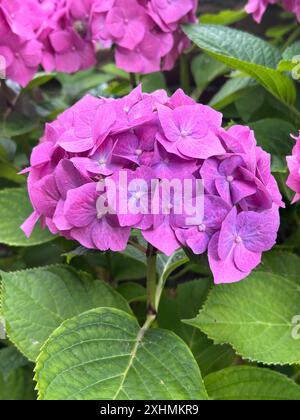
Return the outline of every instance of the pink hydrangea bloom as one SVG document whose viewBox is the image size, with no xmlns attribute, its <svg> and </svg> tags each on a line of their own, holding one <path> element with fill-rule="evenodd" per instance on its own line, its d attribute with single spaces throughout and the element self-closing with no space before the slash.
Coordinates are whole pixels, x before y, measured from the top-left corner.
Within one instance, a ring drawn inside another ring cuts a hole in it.
<svg viewBox="0 0 300 420">
<path fill-rule="evenodd" d="M 248 127 L 234 126 L 227 130 L 222 129 L 222 115 L 209 107 L 197 104 L 180 89 L 170 98 L 163 89 L 149 94 L 144 94 L 140 85 L 126 97 L 119 99 L 94 98 L 88 95 L 61 115 L 52 123 L 46 125 L 45 133 L 39 145 L 33 150 L 29 167 L 28 188 L 34 212 L 22 227 L 28 237 L 38 220 L 52 232 L 77 241 L 82 245 L 92 249 L 120 251 L 125 249 L 132 229 L 139 229 L 146 240 L 168 256 L 181 247 L 188 247 L 197 255 L 207 251 L 212 272 L 217 283 L 238 281 L 245 277 L 259 264 L 262 254 L 274 245 L 279 227 L 279 207 L 283 205 L 277 184 L 271 173 L 271 157 L 257 145 L 253 132 Z M 197 182 L 204 181 L 204 214 L 202 218 L 189 218 L 189 208 L 179 206 L 186 198 L 184 189 L 177 194 L 170 194 L 170 201 L 163 201 L 164 194 L 170 186 L 168 181 L 191 184 L 190 205 L 198 198 Z M 160 199 L 157 207 L 153 206 L 155 196 Z M 127 184 L 120 181 L 125 175 Z"/>
<path fill-rule="evenodd" d="M 287 183 L 288 187 L 292 189 L 296 194 L 294 198 L 293 203 L 294 203 L 300 200 L 300 134 L 297 140 L 296 144 L 293 150 L 293 155 L 287 157 L 287 161 L 290 173 Z"/>
<path fill-rule="evenodd" d="M 16 15 L 16 19 L 13 19 L 14 15 L 10 8 L 8 9 L 5 8 L 6 1 L 4 4 L 0 4 L 0 54 L 4 57 L 6 65 L 5 64 L 6 76 L 18 83 L 22 86 L 26 86 L 38 69 L 42 55 L 42 45 L 35 39 L 24 35 L 24 31 L 19 21 L 19 15 Z"/>
<path fill-rule="evenodd" d="M 262 19 L 265 12 L 270 4 L 275 4 L 277 3 L 282 5 L 286 11 L 291 12 L 295 14 L 300 23 L 300 1 L 298 0 L 248 0 L 248 4 L 247 4 L 245 9 L 247 13 L 252 14 L 256 22 L 260 23 Z"/>
<path fill-rule="evenodd" d="M 147 74 L 161 70 L 169 70 L 173 68 L 178 57 L 191 44 L 180 28 L 182 23 L 192 23 L 196 21 L 197 0 L 185 0 L 184 2 L 176 0 L 40 0 L 0 0 L 0 52 L 5 57 L 8 77 L 24 86 L 30 81 L 40 66 L 48 72 L 55 71 L 70 73 L 88 69 L 96 64 L 96 53 L 99 47 L 109 48 L 115 46 L 116 65 L 128 72 Z"/>
</svg>

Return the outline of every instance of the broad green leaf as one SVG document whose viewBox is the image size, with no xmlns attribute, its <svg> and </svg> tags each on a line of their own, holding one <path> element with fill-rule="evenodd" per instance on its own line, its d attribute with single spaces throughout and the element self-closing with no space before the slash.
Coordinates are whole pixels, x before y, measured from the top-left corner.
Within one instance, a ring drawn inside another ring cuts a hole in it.
<svg viewBox="0 0 300 420">
<path fill-rule="evenodd" d="M 138 249 L 134 246 L 129 244 L 126 249 L 122 252 L 122 256 L 123 255 L 141 263 L 141 264 L 146 265 L 147 261 L 146 254 L 142 250 Z"/>
<path fill-rule="evenodd" d="M 239 283 L 215 286 L 209 296 L 205 305 L 197 317 L 186 322 L 191 325 L 199 328 L 218 344 L 230 344 L 243 358 L 268 364 L 295 364 L 300 363 L 300 341 L 295 339 L 296 328 L 295 321 L 295 316 L 300 315 L 300 294 L 299 279 L 276 275 L 272 273 L 255 272 L 245 280 Z"/>
<path fill-rule="evenodd" d="M 258 269 L 264 272 L 270 272 L 286 277 L 292 277 L 300 281 L 300 258 L 296 255 L 288 252 L 272 251 L 264 255 L 262 263 Z"/>
<path fill-rule="evenodd" d="M 24 90 L 27 91 L 29 91 L 33 89 L 41 86 L 45 84 L 51 80 L 56 76 L 56 73 L 38 72 Z"/>
<path fill-rule="evenodd" d="M 34 118 L 26 118 L 19 114 L 21 113 L 14 112 L 5 122 L 0 121 L 0 133 L 1 137 L 6 137 L 10 138 L 27 134 L 36 129 L 38 125 L 38 121 L 35 121 Z"/>
<path fill-rule="evenodd" d="M 0 401 L 7 400 L 32 400 L 36 399 L 36 395 L 34 391 L 33 373 L 31 369 L 28 365 L 28 361 L 13 347 L 11 346 L 0 349 Z"/>
<path fill-rule="evenodd" d="M 228 67 L 206 54 L 201 54 L 196 57 L 192 62 L 192 66 L 191 67 L 193 76 L 196 83 L 197 89 L 197 96 L 199 97 L 202 93 L 207 87 L 212 82 L 217 78 L 228 72 Z"/>
<path fill-rule="evenodd" d="M 116 309 L 99 308 L 82 314 L 63 323 L 51 336 L 44 346 L 37 360 L 36 373 L 37 386 L 39 393 L 39 399 L 46 400 L 179 400 L 208 399 L 198 366 L 188 348 L 181 339 L 170 332 L 158 329 L 142 330 L 134 317 Z"/>
<path fill-rule="evenodd" d="M 11 161 L 14 159 L 17 147 L 15 142 L 10 139 L 6 138 L 0 138 L 0 158 L 6 161 Z"/>
<path fill-rule="evenodd" d="M 61 73 L 57 74 L 57 79 L 61 82 L 64 92 L 66 95 L 74 98 L 86 93 L 92 89 L 100 86 L 107 83 L 113 79 L 113 76 L 108 74 L 102 73 L 93 69 L 82 72 L 79 72 L 74 75 L 69 75 Z"/>
<path fill-rule="evenodd" d="M 151 93 L 156 90 L 161 89 L 167 89 L 167 86 L 165 77 L 163 73 L 161 72 L 156 72 L 145 76 L 142 78 L 143 90 L 144 92 L 148 92 Z"/>
<path fill-rule="evenodd" d="M 17 174 L 18 170 L 17 169 L 14 165 L 9 162 L 0 162 L 0 178 L 6 179 L 13 182 L 17 184 L 25 184 L 23 183 L 27 180 L 23 177 L 25 176 L 20 176 Z"/>
<path fill-rule="evenodd" d="M 146 288 L 141 285 L 137 283 L 130 282 L 126 282 L 120 284 L 117 289 L 120 294 L 130 303 L 140 301 L 145 301 L 147 293 Z"/>
<path fill-rule="evenodd" d="M 257 87 L 257 83 L 254 79 L 248 78 L 240 78 L 234 77 L 229 79 L 214 96 L 211 100 L 209 104 L 211 106 L 218 110 L 220 110 L 231 104 L 239 98 L 251 91 L 255 87 Z"/>
<path fill-rule="evenodd" d="M 240 116 L 244 122 L 248 122 L 253 116 L 263 105 L 265 101 L 266 93 L 264 89 L 260 86 L 255 86 L 247 92 L 246 92 L 239 98 L 235 102 L 235 106 Z"/>
<path fill-rule="evenodd" d="M 13 346 L 10 346 L 0 349 L 0 374 L 5 381 L 9 375 L 11 371 L 19 368 L 28 365 L 28 360 Z"/>
<path fill-rule="evenodd" d="M 222 346 L 216 345 L 210 340 L 198 329 L 184 323 L 180 320 L 195 317 L 206 300 L 209 291 L 213 282 L 209 279 L 201 279 L 193 281 L 187 282 L 178 286 L 176 292 L 172 292 L 170 297 L 165 293 L 162 298 L 159 308 L 158 317 L 158 323 L 160 327 L 174 332 L 182 338 L 187 344 L 193 353 L 203 375 L 207 375 L 209 373 L 231 365 L 237 357 L 229 346 Z"/>
<path fill-rule="evenodd" d="M 24 188 L 16 188 L 12 189 L 0 190 L 0 243 L 6 244 L 12 246 L 21 246 L 26 247 L 41 244 L 53 240 L 55 237 L 47 230 L 42 230 L 38 224 L 35 229 L 30 238 L 28 239 L 20 228 L 20 227 L 32 212 L 33 211 L 30 203 L 27 190 Z"/>
<path fill-rule="evenodd" d="M 294 105 L 296 98 L 296 90 L 293 82 L 285 75 L 276 70 L 277 65 L 281 58 L 280 51 L 267 42 L 248 33 L 217 25 L 203 25 L 184 25 L 183 30 L 191 40 L 198 46 L 213 57 L 234 69 L 244 72 L 256 80 L 261 84 L 276 97 L 288 105 Z"/>
<path fill-rule="evenodd" d="M 101 67 L 101 69 L 103 72 L 115 77 L 127 80 L 128 82 L 130 78 L 128 73 L 121 69 L 117 67 L 116 66 L 114 63 L 108 63 Z"/>
<path fill-rule="evenodd" d="M 284 52 L 282 56 L 282 60 L 278 63 L 278 70 L 285 72 L 286 71 L 291 71 L 295 70 L 296 73 L 297 71 L 297 66 L 298 64 L 298 69 L 299 79 L 300 77 L 300 46 L 300 41 L 297 41 L 297 42 L 289 46 Z"/>
<path fill-rule="evenodd" d="M 287 377 L 281 374 L 265 368 L 260 368 L 245 366 L 228 368 L 211 374 L 205 378 L 205 385 L 211 399 L 218 400 L 249 400 L 253 401 L 266 400 L 274 401 L 279 400 L 300 400 L 300 386 Z"/>
<path fill-rule="evenodd" d="M 14 370 L 13 369 L 5 379 L 0 372 L 0 401 L 21 400 L 36 400 L 36 394 L 34 389 L 33 374 L 31 367 L 27 366 Z"/>
<path fill-rule="evenodd" d="M 200 22 L 204 24 L 226 25 L 230 25 L 234 23 L 236 23 L 242 20 L 246 17 L 247 17 L 247 14 L 244 9 L 239 9 L 241 10 L 224 10 L 220 12 L 217 14 L 205 14 L 201 15 Z"/>
<path fill-rule="evenodd" d="M 249 125 L 254 131 L 259 145 L 266 151 L 272 155 L 272 168 L 273 172 L 287 172 L 286 156 L 290 154 L 295 142 L 291 137 L 291 134 L 296 134 L 297 130 L 295 126 L 284 120 L 271 118 L 249 123 Z"/>
<path fill-rule="evenodd" d="M 83 273 L 79 273 L 67 266 L 51 266 L 29 270 L 9 273 L 1 272 L 2 282 L 1 311 L 5 320 L 7 333 L 12 342 L 18 347 L 25 356 L 31 360 L 35 360 L 44 342 L 57 327 L 65 320 L 95 307 L 116 307 L 125 311 L 131 312 L 126 300 L 107 284 L 101 281 L 92 279 Z"/>
</svg>

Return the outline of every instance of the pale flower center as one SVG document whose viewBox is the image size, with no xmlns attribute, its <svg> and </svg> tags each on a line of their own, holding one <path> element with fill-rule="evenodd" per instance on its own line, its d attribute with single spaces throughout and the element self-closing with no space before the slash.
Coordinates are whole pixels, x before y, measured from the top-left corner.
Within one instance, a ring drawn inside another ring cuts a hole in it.
<svg viewBox="0 0 300 420">
<path fill-rule="evenodd" d="M 201 226 L 200 224 L 198 228 L 199 232 L 201 232 L 202 233 L 206 231 L 206 225 L 205 224 L 201 224 Z"/>
<path fill-rule="evenodd" d="M 105 166 L 107 162 L 105 158 L 100 158 L 100 160 L 98 162 L 100 166 Z"/>
<path fill-rule="evenodd" d="M 235 243 L 238 244 L 242 243 L 244 241 L 242 239 L 238 234 L 235 238 Z"/>
<path fill-rule="evenodd" d="M 181 136 L 184 138 L 186 138 L 188 136 L 188 132 L 186 130 L 182 130 L 181 132 Z"/>
<path fill-rule="evenodd" d="M 232 176 L 227 176 L 227 178 L 226 178 L 229 183 L 232 183 L 234 181 L 234 177 Z"/>
</svg>

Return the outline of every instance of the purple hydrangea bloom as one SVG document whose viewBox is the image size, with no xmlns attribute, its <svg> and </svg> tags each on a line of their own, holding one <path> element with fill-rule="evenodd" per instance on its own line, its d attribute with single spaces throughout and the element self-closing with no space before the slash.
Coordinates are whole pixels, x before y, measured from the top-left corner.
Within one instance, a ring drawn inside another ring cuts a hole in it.
<svg viewBox="0 0 300 420">
<path fill-rule="evenodd" d="M 287 161 L 290 173 L 287 182 L 288 187 L 296 193 L 296 194 L 293 200 L 293 204 L 300 200 L 300 134 L 297 140 L 296 139 L 296 144 L 294 148 L 293 147 L 293 152 L 292 156 L 287 156 Z"/>
<path fill-rule="evenodd" d="M 28 237 L 38 220 L 52 232 L 77 241 L 82 245 L 92 249 L 120 251 L 125 249 L 132 229 L 139 229 L 146 240 L 168 256 L 181 247 L 190 248 L 196 255 L 207 251 L 210 264 L 216 283 L 239 281 L 246 276 L 259 264 L 262 253 L 274 246 L 279 225 L 279 207 L 284 205 L 276 182 L 271 173 L 271 156 L 258 147 L 253 133 L 248 127 L 234 126 L 227 130 L 222 129 L 222 115 L 209 107 L 197 104 L 179 89 L 170 99 L 166 92 L 161 90 L 145 95 L 139 86 L 122 99 L 95 98 L 88 95 L 62 114 L 53 122 L 46 125 L 45 133 L 39 145 L 33 150 L 29 167 L 28 188 L 34 211 L 22 227 Z M 289 159 L 291 171 L 290 185 L 298 186 L 298 180 L 299 148 L 297 143 L 293 158 Z M 187 201 L 196 208 L 203 205 L 196 200 L 199 196 L 204 198 L 204 215 L 190 218 L 189 210 L 191 206 L 180 206 Z M 187 198 L 182 187 L 186 181 L 191 183 L 191 197 Z M 197 186 L 200 181 L 204 188 L 198 192 Z M 172 193 L 178 183 L 180 187 L 176 194 Z M 126 185 L 119 181 L 126 175 Z"/>
<path fill-rule="evenodd" d="M 245 9 L 247 13 L 252 14 L 256 22 L 260 23 L 269 5 L 278 3 L 282 5 L 286 11 L 294 13 L 300 22 L 300 0 L 248 0 L 248 2 Z"/>
</svg>

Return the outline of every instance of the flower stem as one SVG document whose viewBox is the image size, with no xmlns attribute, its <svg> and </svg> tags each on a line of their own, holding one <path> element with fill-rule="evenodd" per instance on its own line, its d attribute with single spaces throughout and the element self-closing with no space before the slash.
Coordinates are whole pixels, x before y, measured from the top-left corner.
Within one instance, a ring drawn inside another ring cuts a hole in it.
<svg viewBox="0 0 300 420">
<path fill-rule="evenodd" d="M 181 87 L 184 91 L 186 94 L 190 94 L 191 87 L 190 84 L 189 65 L 188 59 L 189 59 L 188 55 L 184 54 L 182 54 L 180 60 L 180 77 Z"/>
<path fill-rule="evenodd" d="M 154 321 L 156 317 L 157 313 L 156 303 L 155 300 L 156 296 L 157 278 L 156 264 L 157 258 L 157 249 L 152 246 L 149 243 L 147 251 L 147 313 L 148 317 Z"/>
<path fill-rule="evenodd" d="M 298 25 L 297 26 L 296 24 L 295 29 L 291 34 L 284 45 L 282 49 L 284 51 L 286 49 L 297 40 L 300 35 L 300 29 Z"/>
<path fill-rule="evenodd" d="M 130 81 L 130 83 L 133 89 L 135 89 L 137 86 L 138 85 L 137 82 L 136 74 L 134 73 L 129 73 Z"/>
</svg>

